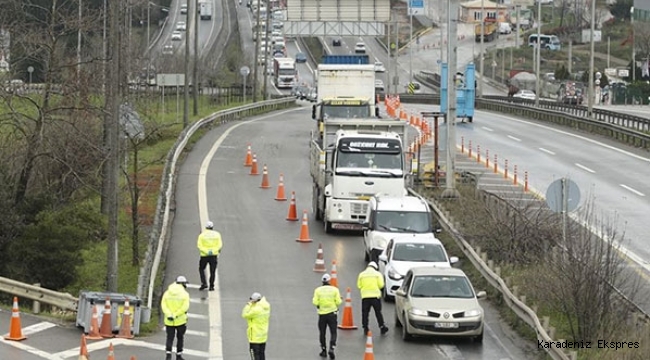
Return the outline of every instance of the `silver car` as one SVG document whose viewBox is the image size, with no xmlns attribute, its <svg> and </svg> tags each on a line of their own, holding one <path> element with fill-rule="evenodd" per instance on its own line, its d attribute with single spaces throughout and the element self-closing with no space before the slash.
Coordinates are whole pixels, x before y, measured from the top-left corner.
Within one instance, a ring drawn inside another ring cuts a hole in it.
<svg viewBox="0 0 650 360">
<path fill-rule="evenodd" d="M 409 270 L 405 277 L 402 286 L 395 292 L 395 321 L 397 327 L 402 327 L 402 337 L 404 341 L 410 341 L 414 335 L 427 336 L 469 337 L 480 343 L 483 339 L 484 327 L 484 311 L 477 300 L 487 297 L 484 291 L 475 293 L 470 281 L 462 270 L 454 268 L 438 268 L 429 266 L 427 267 L 416 267 Z"/>
</svg>

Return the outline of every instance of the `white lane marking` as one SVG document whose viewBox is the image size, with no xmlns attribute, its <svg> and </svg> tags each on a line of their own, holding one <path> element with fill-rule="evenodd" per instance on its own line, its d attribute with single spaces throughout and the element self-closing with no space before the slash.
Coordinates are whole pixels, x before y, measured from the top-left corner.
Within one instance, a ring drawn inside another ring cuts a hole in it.
<svg viewBox="0 0 650 360">
<path fill-rule="evenodd" d="M 208 332 L 192 330 L 187 329 L 189 330 L 186 330 L 186 334 L 188 335 L 195 336 L 206 337 L 208 336 Z"/>
<path fill-rule="evenodd" d="M 202 53 L 204 53 L 210 42 L 210 40 L 213 36 L 214 31 L 216 27 L 217 20 L 216 16 L 211 16 L 211 22 L 210 20 L 211 25 L 210 28 L 209 35 L 202 47 L 201 52 Z M 200 30 L 201 23 L 200 16 L 195 16 L 194 19 L 199 22 L 199 24 L 198 26 Z M 212 9 L 216 9 L 216 0 L 214 0 L 212 4 Z M 215 11 L 213 11 L 213 15 L 214 15 Z M 222 26 L 224 26 L 223 23 Z"/>
<path fill-rule="evenodd" d="M 187 312 L 187 317 L 191 319 L 208 319 L 208 316 L 202 314 L 188 313 Z"/>
<path fill-rule="evenodd" d="M 499 344 L 498 345 L 506 354 L 510 359 L 516 359 L 516 357 L 512 354 L 501 340 L 491 328 L 487 322 L 486 323 L 485 321 L 484 326 L 487 331 L 487 334 L 494 339 L 494 341 Z"/>
<path fill-rule="evenodd" d="M 454 345 L 436 344 L 438 345 L 435 345 L 436 350 L 447 359 L 452 360 L 465 360 L 465 358 L 458 348 Z"/>
<path fill-rule="evenodd" d="M 217 151 L 230 133 L 241 126 L 298 110 L 303 110 L 303 108 L 296 108 L 264 116 L 251 120 L 241 122 L 230 127 L 220 136 L 206 155 L 200 167 L 198 177 L 198 200 L 200 224 L 206 223 L 209 218 L 207 203 L 207 172 L 212 159 Z M 217 267 L 217 275 L 215 279 L 215 291 L 209 292 L 208 303 L 209 333 L 209 349 L 210 359 L 223 359 L 223 354 L 221 313 L 220 300 L 219 270 Z"/>
<path fill-rule="evenodd" d="M 554 152 L 544 148 L 542 148 L 540 146 L 539 150 L 546 153 L 551 155 L 555 155 L 555 153 Z"/>
<path fill-rule="evenodd" d="M 521 142 L 521 138 L 520 140 L 519 138 L 509 135 L 507 137 L 518 142 Z"/>
<path fill-rule="evenodd" d="M 53 323 L 47 322 L 42 322 L 26 327 L 25 326 L 22 330 L 23 336 L 28 336 L 51 328 L 57 326 Z"/>
<path fill-rule="evenodd" d="M 29 353 L 33 355 L 38 356 L 44 359 L 51 360 L 62 360 L 62 358 L 51 354 L 41 350 L 28 345 L 26 343 L 14 341 L 5 340 L 4 337 L 0 337 L 0 343 L 4 344 Z M 79 350 L 77 348 L 77 355 Z"/>
<path fill-rule="evenodd" d="M 487 131 L 491 132 L 495 131 L 491 128 L 490 128 L 483 126 L 482 128 Z"/>
<path fill-rule="evenodd" d="M 576 166 L 581 169 L 591 173 L 595 173 L 595 171 L 585 166 L 578 163 L 575 163 Z"/>
<path fill-rule="evenodd" d="M 639 196 L 645 197 L 644 196 L 646 195 L 626 185 L 622 184 L 620 184 L 621 187 Z"/>
<path fill-rule="evenodd" d="M 165 345 L 152 343 L 139 340 L 116 338 L 113 338 L 91 342 L 86 345 L 89 353 L 95 351 L 107 349 L 110 346 L 111 342 L 115 348 L 120 345 L 144 348 L 160 351 L 158 352 L 163 353 L 165 350 Z M 79 356 L 79 347 L 71 349 L 54 354 L 46 354 L 42 357 L 48 360 L 60 360 L 68 358 L 75 358 Z M 213 359 L 223 359 L 211 357 L 207 352 L 184 348 L 183 352 L 185 355 Z"/>
</svg>

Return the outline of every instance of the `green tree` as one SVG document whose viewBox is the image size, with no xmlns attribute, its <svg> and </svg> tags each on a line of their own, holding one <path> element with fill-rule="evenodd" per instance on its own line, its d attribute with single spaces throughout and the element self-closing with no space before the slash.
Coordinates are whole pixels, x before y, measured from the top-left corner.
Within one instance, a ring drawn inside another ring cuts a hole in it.
<svg viewBox="0 0 650 360">
<path fill-rule="evenodd" d="M 566 67 L 563 65 L 557 65 L 554 73 L 556 80 L 565 80 L 569 79 L 571 75 L 568 71 Z"/>
</svg>

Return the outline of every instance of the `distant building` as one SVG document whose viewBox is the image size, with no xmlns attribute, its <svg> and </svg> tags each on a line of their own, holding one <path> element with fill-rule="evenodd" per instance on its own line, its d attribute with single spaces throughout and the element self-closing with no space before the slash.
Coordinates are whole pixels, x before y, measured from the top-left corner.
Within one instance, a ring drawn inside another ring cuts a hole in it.
<svg viewBox="0 0 650 360">
<path fill-rule="evenodd" d="M 508 6 L 488 0 L 475 0 L 473 1 L 465 2 L 460 4 L 461 12 L 461 21 L 468 23 L 480 23 L 483 18 L 492 18 L 497 19 L 498 22 L 506 22 L 508 18 Z M 485 13 L 482 16 L 481 12 L 482 4 Z"/>
<path fill-rule="evenodd" d="M 650 22 L 650 0 L 633 0 L 634 11 L 633 16 L 635 21 Z"/>
</svg>

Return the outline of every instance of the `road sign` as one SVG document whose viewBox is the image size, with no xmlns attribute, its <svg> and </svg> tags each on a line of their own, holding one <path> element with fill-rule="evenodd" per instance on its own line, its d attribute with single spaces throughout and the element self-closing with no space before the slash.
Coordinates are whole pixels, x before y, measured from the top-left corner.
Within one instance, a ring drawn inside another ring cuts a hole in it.
<svg viewBox="0 0 650 360">
<path fill-rule="evenodd" d="M 415 85 L 413 83 L 409 83 L 408 86 L 408 93 L 410 94 L 414 94 L 415 92 Z"/>
<path fill-rule="evenodd" d="M 425 11 L 424 10 L 424 0 L 409 0 L 408 5 L 408 15 L 424 15 Z"/>
<path fill-rule="evenodd" d="M 240 68 L 240 74 L 245 77 L 249 75 L 250 73 L 250 68 L 246 66 L 244 66 Z"/>
<path fill-rule="evenodd" d="M 551 210 L 557 213 L 568 212 L 572 212 L 578 207 L 580 200 L 580 191 L 578 185 L 570 179 L 562 178 L 555 181 L 549 185 L 546 194 L 546 200 L 547 204 Z"/>
</svg>

